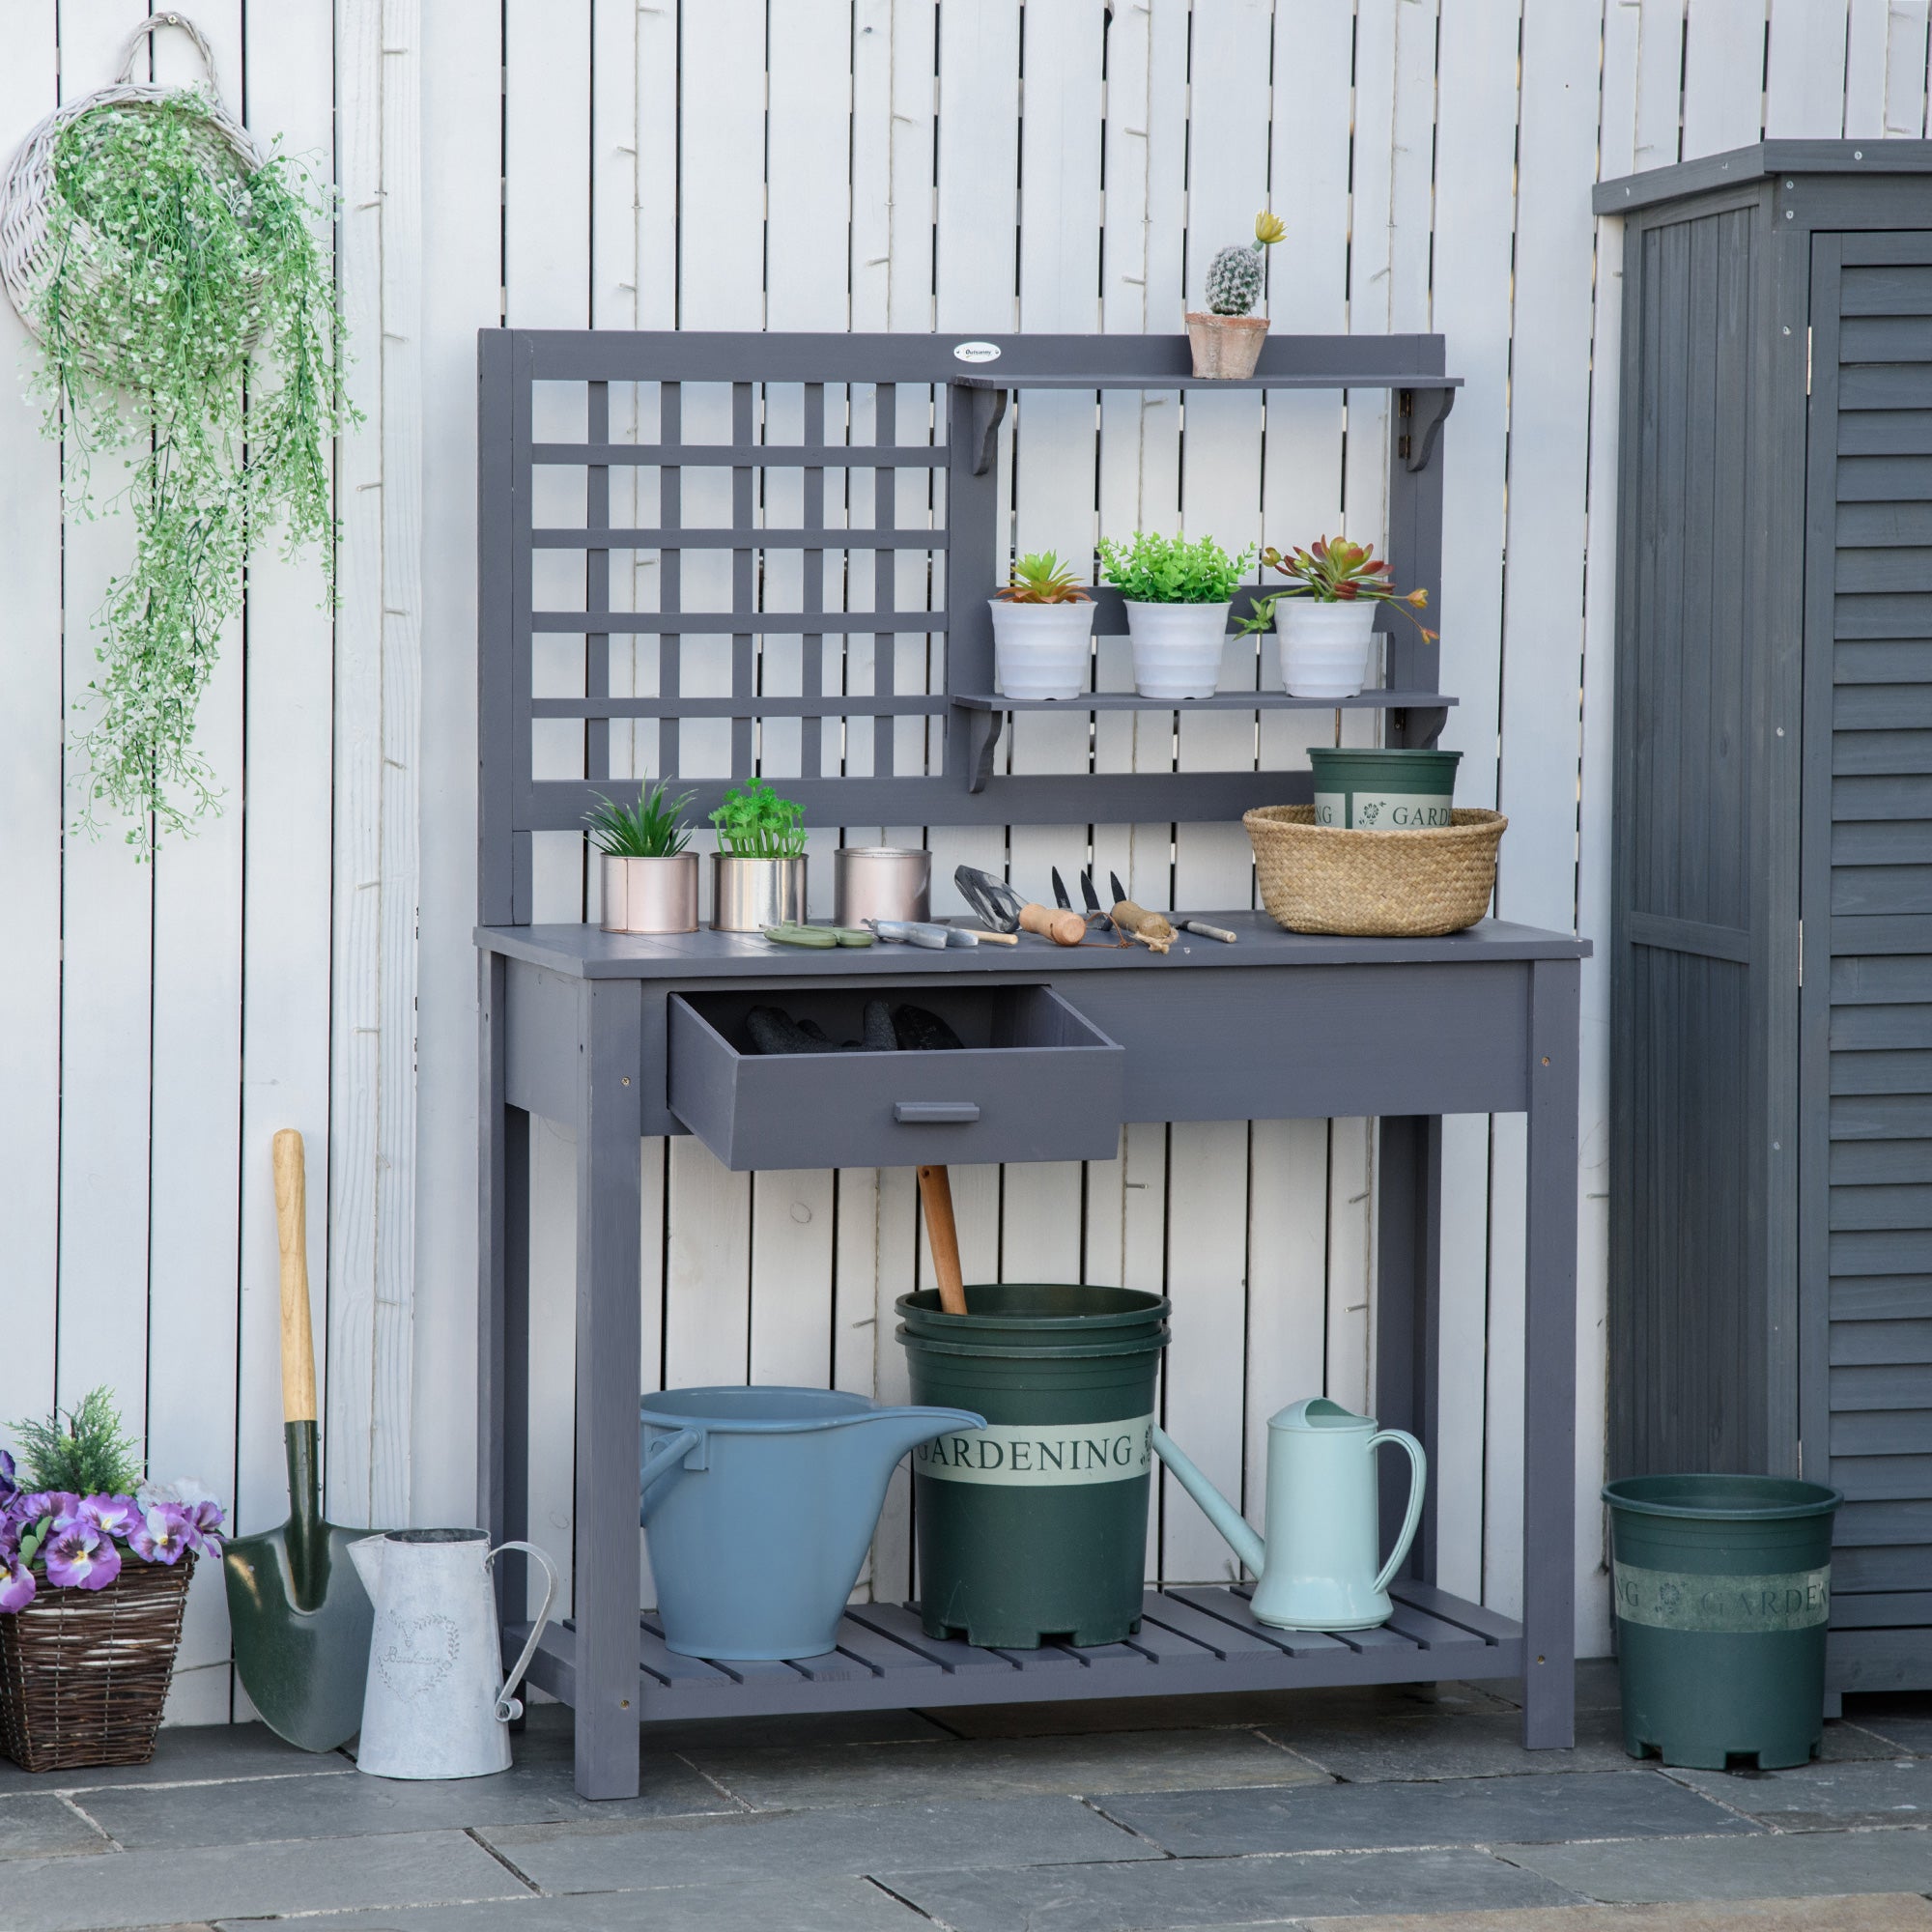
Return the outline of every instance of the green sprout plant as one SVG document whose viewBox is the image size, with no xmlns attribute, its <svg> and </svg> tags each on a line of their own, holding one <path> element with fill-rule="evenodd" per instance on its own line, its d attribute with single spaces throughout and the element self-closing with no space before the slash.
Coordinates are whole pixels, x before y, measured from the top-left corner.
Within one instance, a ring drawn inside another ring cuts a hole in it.
<svg viewBox="0 0 1932 1932">
<path fill-rule="evenodd" d="M 1091 601 L 1070 565 L 1063 564 L 1054 551 L 1021 555 L 1014 564 L 1009 584 L 994 594 L 1001 599 L 1017 605 L 1054 605 Z"/>
<path fill-rule="evenodd" d="M 685 851 L 692 834 L 683 817 L 695 794 L 689 791 L 668 799 L 665 780 L 654 783 L 642 782 L 636 805 L 624 806 L 600 793 L 600 804 L 584 815 L 592 842 L 604 855 L 621 858 L 669 858 Z"/>
<path fill-rule="evenodd" d="M 13 1434 L 20 1453 L 21 1487 L 26 1491 L 64 1492 L 82 1497 L 134 1491 L 142 1476 L 140 1453 L 126 1433 L 108 1388 L 101 1386 L 89 1391 L 74 1407 L 13 1424 Z"/>
<path fill-rule="evenodd" d="M 1421 588 L 1403 594 L 1395 589 L 1389 564 L 1374 555 L 1373 546 L 1323 537 L 1305 549 L 1295 549 L 1285 555 L 1270 546 L 1261 553 L 1262 564 L 1290 578 L 1290 585 L 1272 597 L 1257 600 L 1249 616 L 1236 628 L 1243 635 L 1265 630 L 1273 621 L 1276 606 L 1285 598 L 1305 597 L 1320 603 L 1376 602 L 1396 607 L 1415 624 L 1425 641 L 1435 641 L 1438 634 L 1422 625 L 1413 613 L 1428 607 L 1428 592 Z"/>
<path fill-rule="evenodd" d="M 1247 244 L 1232 244 L 1219 250 L 1208 266 L 1205 293 L 1210 314 L 1241 318 L 1250 315 L 1263 291 L 1264 249 L 1285 238 L 1285 223 L 1264 210 L 1256 217 L 1254 242 Z"/>
<path fill-rule="evenodd" d="M 57 248 L 53 269 L 28 307 L 45 355 L 33 382 L 45 399 L 44 434 L 65 441 L 75 462 L 71 487 L 84 515 L 100 514 L 88 460 L 107 450 L 126 450 L 126 501 L 135 532 L 131 566 L 109 583 L 96 618 L 98 670 L 81 700 L 87 790 L 80 827 L 98 833 L 103 812 L 133 820 L 126 838 L 146 859 L 162 833 L 184 833 L 218 801 L 212 769 L 193 745 L 197 707 L 214 668 L 221 635 L 239 615 L 246 555 L 278 522 L 289 553 L 319 545 L 327 597 L 332 598 L 335 533 L 327 453 L 338 431 L 360 417 L 341 389 L 345 331 L 329 262 L 315 239 L 334 218 L 334 190 L 279 152 L 250 172 L 211 162 L 208 99 L 185 89 L 134 108 L 108 103 L 80 114 L 57 135 L 47 221 Z"/>
<path fill-rule="evenodd" d="M 1192 542 L 1181 536 L 1170 537 L 1140 531 L 1124 545 L 1103 538 L 1098 547 L 1104 576 L 1131 602 L 1213 605 L 1228 603 L 1255 553 L 1253 545 L 1234 558 L 1213 538 L 1205 536 Z"/>
<path fill-rule="evenodd" d="M 731 857 L 754 859 L 790 859 L 802 856 L 807 849 L 803 808 L 772 791 L 761 778 L 753 778 L 728 790 L 719 808 L 710 814 L 710 822 L 717 828 L 720 849 Z"/>
</svg>

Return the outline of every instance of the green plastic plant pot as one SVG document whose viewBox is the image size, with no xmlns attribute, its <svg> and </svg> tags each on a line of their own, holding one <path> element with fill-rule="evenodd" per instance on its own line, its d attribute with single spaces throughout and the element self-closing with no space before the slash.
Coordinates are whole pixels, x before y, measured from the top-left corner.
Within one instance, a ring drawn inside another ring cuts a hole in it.
<svg viewBox="0 0 1932 1932">
<path fill-rule="evenodd" d="M 1310 747 L 1309 753 L 1313 774 L 1316 825 L 1361 830 L 1405 830 L 1431 829 L 1451 826 L 1456 774 L 1462 753 L 1436 750 Z"/>
<path fill-rule="evenodd" d="M 1032 1649 L 1052 1638 L 1086 1646 L 1118 1642 L 1139 1629 L 1143 1594 L 1155 1389 L 1170 1303 L 1162 1295 L 1104 1287 L 999 1284 L 968 1287 L 968 1316 L 946 1315 L 932 1290 L 899 1297 L 899 1338 L 906 1350 L 915 1404 L 971 1408 L 988 1419 L 985 1431 L 951 1432 L 916 1449 L 913 1462 L 922 1622 L 927 1634 L 1003 1649 Z"/>
<path fill-rule="evenodd" d="M 1832 1532 L 1841 1493 L 1823 1485 L 1764 1476 L 1697 1474 L 1638 1477 L 1609 1483 L 1602 1493 L 1611 1512 L 1614 1601 L 1626 1749 L 1634 1757 L 1658 1756 L 1667 1765 L 1721 1770 L 1747 1763 L 1767 1770 L 1805 1764 L 1821 1750 Z"/>
</svg>

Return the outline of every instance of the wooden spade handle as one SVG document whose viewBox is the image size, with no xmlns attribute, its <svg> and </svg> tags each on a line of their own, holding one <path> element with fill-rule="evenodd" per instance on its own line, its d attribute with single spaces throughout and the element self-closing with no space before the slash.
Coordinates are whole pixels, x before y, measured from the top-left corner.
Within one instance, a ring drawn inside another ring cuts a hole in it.
<svg viewBox="0 0 1932 1932">
<path fill-rule="evenodd" d="M 916 1170 L 943 1312 L 961 1316 L 968 1313 L 947 1166 L 922 1166 Z"/>
<path fill-rule="evenodd" d="M 273 1135 L 272 1151 L 280 1263 L 281 1343 L 284 1423 L 317 1420 L 317 1402 L 305 1236 L 305 1177 L 303 1138 L 298 1131 L 284 1128 Z"/>
<path fill-rule="evenodd" d="M 1069 909 L 1050 909 L 1036 902 L 1023 907 L 1019 915 L 1019 923 L 1022 929 L 1048 937 L 1061 946 L 1072 947 L 1081 944 L 1086 930 L 1086 923 L 1082 915 Z"/>
</svg>

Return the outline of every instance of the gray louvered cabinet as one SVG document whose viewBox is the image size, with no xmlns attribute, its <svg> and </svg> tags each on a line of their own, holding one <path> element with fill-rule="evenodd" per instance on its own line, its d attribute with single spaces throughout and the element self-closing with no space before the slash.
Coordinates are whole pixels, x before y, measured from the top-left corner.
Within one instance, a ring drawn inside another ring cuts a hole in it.
<svg viewBox="0 0 1932 1932">
<path fill-rule="evenodd" d="M 1625 216 L 1616 609 L 1616 792 L 1611 948 L 1610 1464 L 1614 1474 L 1707 1468 L 1803 1474 L 1844 1491 L 1834 1553 L 1831 1682 L 1835 1690 L 1932 1686 L 1932 142 L 1774 142 L 1600 186 L 1597 212 Z"/>
</svg>

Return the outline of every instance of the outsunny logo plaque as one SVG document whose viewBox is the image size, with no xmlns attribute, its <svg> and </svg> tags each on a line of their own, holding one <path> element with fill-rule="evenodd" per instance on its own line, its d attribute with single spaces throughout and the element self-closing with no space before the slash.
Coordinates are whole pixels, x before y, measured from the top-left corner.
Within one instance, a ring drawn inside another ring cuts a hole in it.
<svg viewBox="0 0 1932 1932">
<path fill-rule="evenodd" d="M 1146 1475 L 1151 1470 L 1153 1414 L 1103 1422 L 1035 1425 L 990 1425 L 980 1430 L 949 1433 L 915 1447 L 915 1472 L 939 1480 L 1011 1487 L 1069 1487 L 1121 1482 Z"/>
<path fill-rule="evenodd" d="M 955 359 L 972 364 L 981 364 L 993 362 L 1001 358 L 1002 351 L 998 345 L 980 340 L 973 340 L 956 344 L 952 352 Z"/>
</svg>

